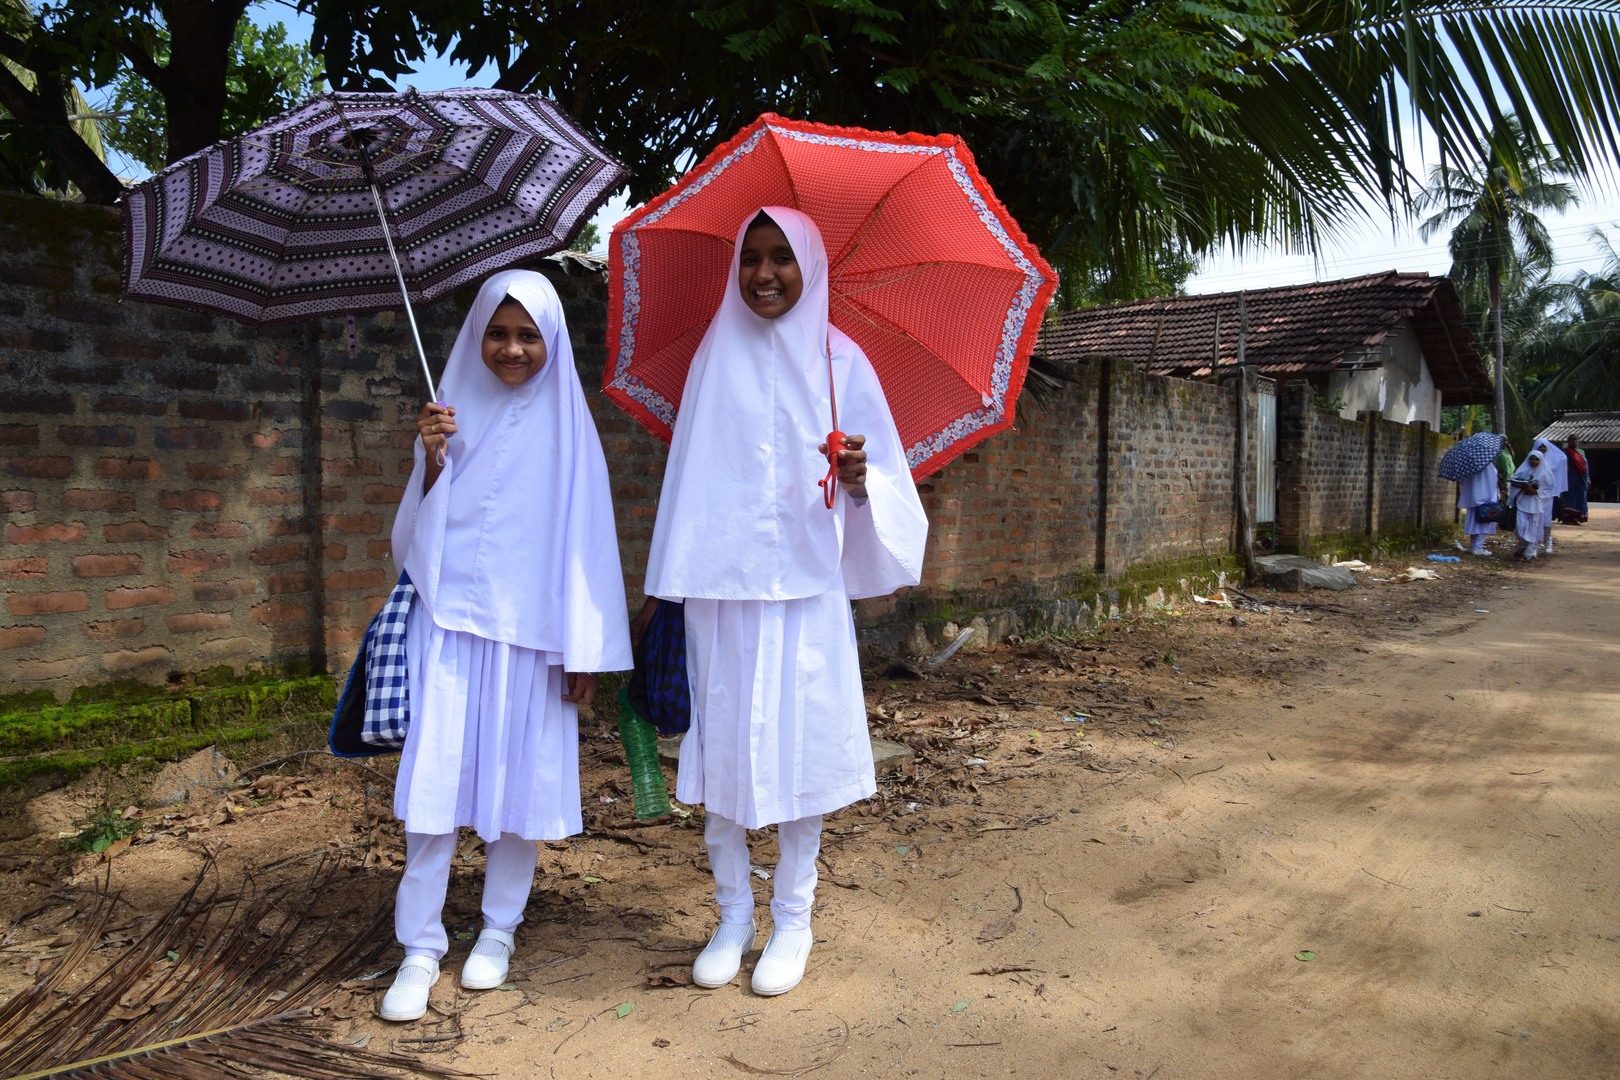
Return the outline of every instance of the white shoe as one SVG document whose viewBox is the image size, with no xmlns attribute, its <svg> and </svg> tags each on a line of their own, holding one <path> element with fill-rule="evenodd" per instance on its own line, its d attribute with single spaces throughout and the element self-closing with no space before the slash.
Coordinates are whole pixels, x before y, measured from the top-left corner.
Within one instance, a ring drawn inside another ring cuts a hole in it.
<svg viewBox="0 0 1620 1080">
<path fill-rule="evenodd" d="M 802 979 L 813 942 L 813 931 L 807 928 L 802 930 L 773 932 L 752 974 L 752 988 L 755 993 L 764 996 L 774 996 L 786 993 L 798 985 Z"/>
<path fill-rule="evenodd" d="M 477 941 L 463 966 L 460 979 L 463 988 L 481 990 L 493 989 L 506 983 L 510 958 L 514 950 L 514 933 L 487 928 L 482 930 Z"/>
<path fill-rule="evenodd" d="M 401 963 L 393 983 L 384 998 L 379 1013 L 383 1019 L 393 1021 L 412 1021 L 422 1018 L 426 1014 L 430 992 L 439 977 L 438 961 L 429 956 L 409 955 Z"/>
<path fill-rule="evenodd" d="M 756 924 L 751 920 L 748 924 L 720 923 L 708 944 L 695 960 L 693 967 L 693 980 L 696 985 L 710 989 L 718 988 L 729 984 L 739 972 L 743 956 L 752 949 L 757 933 Z"/>
</svg>

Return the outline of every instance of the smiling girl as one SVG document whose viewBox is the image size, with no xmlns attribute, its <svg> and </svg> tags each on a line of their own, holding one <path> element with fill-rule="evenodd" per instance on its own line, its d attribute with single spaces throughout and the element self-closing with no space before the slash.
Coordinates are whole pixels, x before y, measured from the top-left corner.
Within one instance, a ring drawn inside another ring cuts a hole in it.
<svg viewBox="0 0 1620 1080">
<path fill-rule="evenodd" d="M 422 1017 L 448 943 L 442 913 L 458 828 L 470 827 L 484 840 L 487 857 L 481 934 L 461 973 L 462 986 L 482 990 L 502 985 L 533 879 L 537 840 L 559 839 L 582 830 L 578 772 L 577 706 L 594 698 L 598 671 L 629 669 L 631 656 L 623 619 L 623 585 L 603 451 L 577 375 L 560 301 L 550 283 L 532 271 L 495 274 L 481 289 L 450 355 L 440 388 L 451 405 L 428 403 L 418 415 L 414 468 L 392 533 L 394 557 L 418 590 L 407 625 L 409 725 L 396 786 L 395 811 L 407 833 L 407 860 L 396 903 L 396 933 L 407 954 L 380 1010 L 386 1020 Z"/>
<path fill-rule="evenodd" d="M 822 816 L 876 792 L 850 599 L 883 595 L 919 580 L 927 525 L 896 428 L 875 372 L 858 346 L 829 323 L 828 263 L 819 230 L 808 217 L 791 209 L 769 206 L 739 225 L 730 286 L 695 355 L 681 397 L 650 553 L 645 592 L 650 597 L 683 601 L 693 722 L 680 747 L 677 798 L 706 808 L 705 838 L 715 881 L 721 923 L 693 967 L 697 985 L 716 988 L 733 980 L 756 937 L 747 832 L 775 825 L 780 852 L 771 905 L 773 931 L 751 978 L 756 994 L 783 994 L 801 981 L 814 938 L 811 923 Z M 829 366 L 844 424 L 853 432 L 837 450 L 841 493 L 829 511 L 818 483 L 827 467 L 825 439 L 831 420 Z M 636 633 L 649 621 L 656 599 L 637 618 Z"/>
</svg>

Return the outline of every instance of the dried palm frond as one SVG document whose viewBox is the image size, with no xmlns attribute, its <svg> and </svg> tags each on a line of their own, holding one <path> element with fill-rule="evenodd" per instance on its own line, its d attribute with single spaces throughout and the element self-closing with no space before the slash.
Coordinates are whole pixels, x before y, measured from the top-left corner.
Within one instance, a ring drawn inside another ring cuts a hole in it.
<svg viewBox="0 0 1620 1080">
<path fill-rule="evenodd" d="M 377 965 L 389 943 L 390 904 L 366 904 L 358 878 L 340 885 L 341 861 L 324 857 L 306 880 L 264 885 L 249 874 L 234 894 L 222 895 L 213 861 L 206 862 L 188 890 L 133 946 L 79 986 L 68 987 L 88 961 L 113 912 L 116 897 L 103 893 L 87 914 L 85 929 L 58 963 L 0 1009 L 0 1076 L 31 1080 L 97 1076 L 100 1080 L 239 1080 L 268 1073 L 313 1080 L 371 1080 L 397 1068 L 442 1079 L 467 1075 L 402 1055 L 373 1053 L 325 1040 L 310 1020 L 341 982 Z M 356 906 L 371 913 L 334 948 L 326 936 L 339 929 L 339 918 Z"/>
</svg>

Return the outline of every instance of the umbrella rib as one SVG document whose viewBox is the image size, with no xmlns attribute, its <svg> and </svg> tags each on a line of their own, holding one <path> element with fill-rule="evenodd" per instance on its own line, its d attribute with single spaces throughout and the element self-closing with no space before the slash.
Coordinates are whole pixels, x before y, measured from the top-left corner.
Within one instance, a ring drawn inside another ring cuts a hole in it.
<svg viewBox="0 0 1620 1080">
<path fill-rule="evenodd" d="M 865 235 L 874 227 L 879 214 L 899 185 L 908 179 L 934 159 L 938 154 L 920 155 L 915 167 L 902 173 L 881 195 L 867 214 L 861 225 L 846 244 L 836 259 L 829 263 L 829 271 L 840 266 L 855 254 L 863 244 Z"/>
</svg>

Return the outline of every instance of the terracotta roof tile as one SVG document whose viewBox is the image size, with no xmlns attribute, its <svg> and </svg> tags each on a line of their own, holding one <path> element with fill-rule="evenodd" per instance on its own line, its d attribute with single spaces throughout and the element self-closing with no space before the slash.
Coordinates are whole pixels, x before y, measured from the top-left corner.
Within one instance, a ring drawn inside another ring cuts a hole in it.
<svg viewBox="0 0 1620 1080">
<path fill-rule="evenodd" d="M 1246 358 L 1261 374 L 1276 375 L 1330 371 L 1344 361 L 1348 352 L 1379 344 L 1402 318 L 1411 319 L 1430 369 L 1450 404 L 1489 397 L 1489 381 L 1471 334 L 1464 324 L 1460 299 L 1450 278 L 1390 272 L 1342 280 L 1246 291 L 1249 325 Z M 1103 355 L 1129 359 L 1153 373 L 1185 377 L 1208 376 L 1214 347 L 1217 315 L 1220 321 L 1220 362 L 1235 365 L 1239 322 L 1237 292 L 1151 299 L 1064 312 L 1043 331 L 1040 348 L 1051 361 L 1068 362 Z"/>
</svg>

